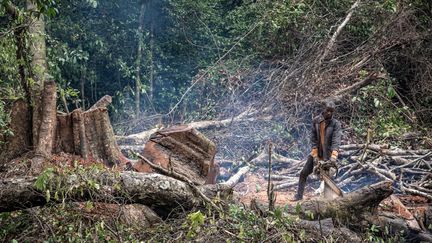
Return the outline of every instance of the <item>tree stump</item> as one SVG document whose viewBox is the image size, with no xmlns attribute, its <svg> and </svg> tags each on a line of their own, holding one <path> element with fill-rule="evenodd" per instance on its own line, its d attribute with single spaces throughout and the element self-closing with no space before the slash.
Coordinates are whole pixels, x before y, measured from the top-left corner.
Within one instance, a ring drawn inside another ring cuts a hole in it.
<svg viewBox="0 0 432 243">
<path fill-rule="evenodd" d="M 38 140 L 32 144 L 31 135 L 32 128 L 28 104 L 21 99 L 14 102 L 11 114 L 11 121 L 9 128 L 14 134 L 14 136 L 6 137 L 0 137 L 2 148 L 0 155 L 0 164 L 5 167 L 10 160 L 23 156 L 27 152 L 33 150 L 32 155 L 32 167 L 36 173 L 41 171 L 44 163 L 52 153 L 58 153 L 63 152 L 78 155 L 86 159 L 96 162 L 102 162 L 109 167 L 125 165 L 129 161 L 121 152 L 117 145 L 114 133 L 109 118 L 107 107 L 111 101 L 111 96 L 105 96 L 87 111 L 77 109 L 68 114 L 56 112 L 55 93 L 56 91 L 54 82 L 50 82 L 45 85 L 45 95 L 43 99 L 44 108 L 42 110 L 44 114 L 42 117 L 43 121 L 38 131 Z"/>
<path fill-rule="evenodd" d="M 61 114 L 57 116 L 57 135 L 55 141 L 55 153 L 63 152 L 76 154 L 81 156 L 85 159 L 89 159 L 102 162 L 109 167 L 117 166 L 126 164 L 128 160 L 121 152 L 116 142 L 115 137 L 109 118 L 108 111 L 106 107 L 111 101 L 111 96 L 105 96 L 87 111 L 82 111 L 81 109 L 77 109 L 69 114 Z"/>
<path fill-rule="evenodd" d="M 181 125 L 161 130 L 151 135 L 150 139 L 146 144 L 144 148 L 143 156 L 166 169 L 174 171 L 187 177 L 198 184 L 213 184 L 217 175 L 214 171 L 218 169 L 214 164 L 214 158 L 216 150 L 215 144 L 195 129 L 185 125 Z M 139 162 L 134 165 L 135 170 L 139 172 L 154 172 L 149 166 L 143 162 Z"/>
<path fill-rule="evenodd" d="M 0 165 L 4 165 L 11 160 L 18 157 L 29 150 L 31 145 L 31 139 L 29 131 L 31 130 L 31 121 L 29 118 L 29 108 L 27 104 L 24 99 L 19 99 L 14 101 L 12 105 L 10 117 L 11 117 L 11 121 L 9 127 L 12 134 L 8 136 L 1 134 L 0 143 L 0 150 L 1 148 L 0 157 Z"/>
</svg>

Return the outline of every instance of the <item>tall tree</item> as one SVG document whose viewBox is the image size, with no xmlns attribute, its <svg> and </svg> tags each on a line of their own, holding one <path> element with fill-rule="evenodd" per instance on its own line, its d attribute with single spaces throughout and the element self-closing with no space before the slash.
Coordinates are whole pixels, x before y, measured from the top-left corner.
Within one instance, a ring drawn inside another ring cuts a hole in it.
<svg viewBox="0 0 432 243">
<path fill-rule="evenodd" d="M 140 95 L 142 86 L 141 77 L 141 68 L 142 58 L 144 46 L 144 17 L 149 0 L 142 0 L 140 3 L 140 8 L 139 23 L 137 35 L 138 37 L 136 60 L 135 65 L 136 65 L 135 72 L 135 116 L 138 117 L 140 113 Z"/>
</svg>

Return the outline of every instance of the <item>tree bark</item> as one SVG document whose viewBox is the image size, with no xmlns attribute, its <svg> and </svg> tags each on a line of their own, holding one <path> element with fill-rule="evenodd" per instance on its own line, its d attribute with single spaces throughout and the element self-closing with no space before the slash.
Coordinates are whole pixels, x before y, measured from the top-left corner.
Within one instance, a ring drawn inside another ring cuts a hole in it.
<svg viewBox="0 0 432 243">
<path fill-rule="evenodd" d="M 80 109 L 73 110 L 69 115 L 58 115 L 57 118 L 58 123 L 56 141 L 55 152 L 65 152 L 80 155 L 85 159 L 89 159 L 102 162 L 109 167 L 120 166 L 124 165 L 129 161 L 121 152 L 116 142 L 114 133 L 110 122 L 107 107 L 112 100 L 110 96 L 104 96 L 94 105 L 88 110 L 84 112 Z"/>
<path fill-rule="evenodd" d="M 138 117 L 140 112 L 140 102 L 141 84 L 142 86 L 141 77 L 141 68 L 142 52 L 144 45 L 144 16 L 146 9 L 146 2 L 147 1 L 143 0 L 141 1 L 140 12 L 139 20 L 138 35 L 138 41 L 137 54 L 135 63 L 136 67 L 135 74 L 135 113 L 136 117 Z"/>
<path fill-rule="evenodd" d="M 389 196 L 393 193 L 392 184 L 391 182 L 382 182 L 365 187 L 353 192 L 345 194 L 341 197 L 332 200 L 318 199 L 311 199 L 301 203 L 301 213 L 306 216 L 311 215 L 312 213 L 314 219 L 331 217 L 342 221 L 343 222 L 360 222 L 367 217 L 371 212 L 375 212 L 380 202 Z"/>
<path fill-rule="evenodd" d="M 143 156 L 158 165 L 166 169 L 171 170 L 188 178 L 198 184 L 203 184 L 208 180 L 212 181 L 216 178 L 206 178 L 209 174 L 209 170 L 215 167 L 213 163 L 216 150 L 216 145 L 202 134 L 196 130 L 186 125 L 180 125 L 159 131 L 152 135 L 149 141 L 145 145 Z M 152 168 L 147 164 L 140 161 L 133 166 L 138 172 L 153 172 Z"/>
<path fill-rule="evenodd" d="M 63 177 L 56 175 L 51 179 L 51 200 L 56 201 L 54 195 L 56 190 L 75 188 L 80 185 L 86 185 L 83 187 L 68 191 L 68 195 L 65 201 L 82 201 L 89 200 L 101 202 L 112 202 L 117 200 L 122 203 L 137 203 L 150 206 L 154 209 L 168 212 L 180 205 L 183 209 L 187 210 L 203 204 L 202 199 L 194 193 L 190 186 L 186 183 L 160 174 L 147 173 L 123 172 L 116 176 L 114 173 L 104 173 L 91 175 L 91 178 L 82 179 L 84 178 L 74 175 L 64 175 Z M 25 177 L 21 178 L 0 179 L 0 212 L 12 211 L 32 207 L 45 205 L 47 203 L 45 198 L 46 192 L 37 190 L 35 187 L 36 177 Z M 214 198 L 218 192 L 225 191 L 225 187 L 219 187 L 216 185 L 205 185 L 198 187 L 201 192 L 210 198 Z M 89 179 L 100 185 L 100 190 L 95 191 L 87 186 Z M 61 188 L 56 188 L 57 182 L 58 177 L 62 182 Z M 63 200 L 59 197 L 58 202 Z"/>
<path fill-rule="evenodd" d="M 56 86 L 54 82 L 45 82 L 44 89 L 41 106 L 41 113 L 39 117 L 40 121 L 38 132 L 38 137 L 35 149 L 34 148 L 36 156 L 32 161 L 32 169 L 36 174 L 42 170 L 44 160 L 50 156 L 52 152 L 53 148 L 53 144 L 55 136 L 56 122 Z"/>
<path fill-rule="evenodd" d="M 30 40 L 29 47 L 31 55 L 31 60 L 30 64 L 31 68 L 30 72 L 30 76 L 33 80 L 33 84 L 30 86 L 31 90 L 33 109 L 32 119 L 33 123 L 32 128 L 33 144 L 37 145 L 39 137 L 39 127 L 41 126 L 42 112 L 42 101 L 43 93 L 47 71 L 46 49 L 45 38 L 46 34 L 45 29 L 45 25 L 43 15 L 36 16 L 37 10 L 36 6 L 31 0 L 27 0 L 27 9 L 30 13 L 28 32 L 30 36 Z"/>
<path fill-rule="evenodd" d="M 0 159 L 0 164 L 4 164 L 28 151 L 31 146 L 31 137 L 28 132 L 31 131 L 31 125 L 29 117 L 29 104 L 23 99 L 19 99 L 13 102 L 10 115 L 11 121 L 8 128 L 13 132 L 13 136 L 3 137 L 0 140 L 6 142 L 1 146 Z"/>
</svg>

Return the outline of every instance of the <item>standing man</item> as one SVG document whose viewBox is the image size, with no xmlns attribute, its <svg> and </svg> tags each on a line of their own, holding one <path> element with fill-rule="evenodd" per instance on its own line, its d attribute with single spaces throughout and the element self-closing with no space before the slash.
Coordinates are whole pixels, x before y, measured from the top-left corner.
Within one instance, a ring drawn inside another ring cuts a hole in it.
<svg viewBox="0 0 432 243">
<path fill-rule="evenodd" d="M 329 160 L 336 164 L 341 140 L 341 125 L 339 121 L 333 117 L 335 110 L 335 105 L 332 101 L 328 101 L 324 104 L 322 113 L 313 119 L 311 134 L 311 143 L 312 147 L 306 163 L 300 173 L 298 188 L 297 193 L 294 199 L 295 201 L 302 200 L 307 178 L 313 171 L 314 164 L 317 164 L 318 160 Z"/>
</svg>

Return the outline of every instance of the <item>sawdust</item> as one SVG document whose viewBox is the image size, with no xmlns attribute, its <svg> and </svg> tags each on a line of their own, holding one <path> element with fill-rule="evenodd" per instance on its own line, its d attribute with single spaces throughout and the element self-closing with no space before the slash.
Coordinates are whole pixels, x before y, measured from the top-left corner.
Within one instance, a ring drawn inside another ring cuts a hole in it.
<svg viewBox="0 0 432 243">
<path fill-rule="evenodd" d="M 268 184 L 268 180 L 264 176 L 264 171 L 257 171 L 250 173 L 250 172 L 246 174 L 244 181 L 238 184 L 234 187 L 235 197 L 242 203 L 248 206 L 252 199 L 255 199 L 257 202 L 264 203 L 268 202 L 267 191 Z M 284 191 L 279 191 L 275 192 L 276 196 L 275 206 L 296 205 L 297 202 L 292 201 L 296 193 L 297 187 L 292 187 Z M 308 185 L 306 187 L 303 200 L 307 200 L 313 197 L 314 192 Z"/>
</svg>

